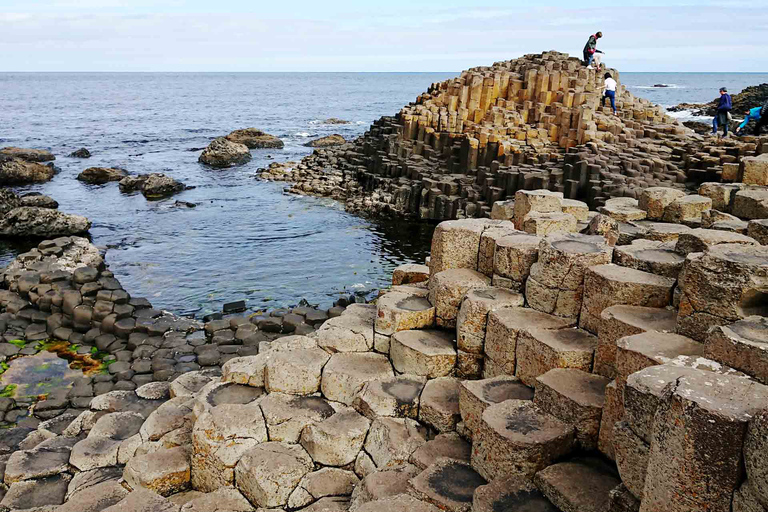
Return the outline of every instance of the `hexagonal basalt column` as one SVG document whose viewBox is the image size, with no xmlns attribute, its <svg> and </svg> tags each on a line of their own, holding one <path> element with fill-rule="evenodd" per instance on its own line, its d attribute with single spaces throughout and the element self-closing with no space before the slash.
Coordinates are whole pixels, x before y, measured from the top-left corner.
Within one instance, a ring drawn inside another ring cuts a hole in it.
<svg viewBox="0 0 768 512">
<path fill-rule="evenodd" d="M 457 319 L 457 343 L 459 350 L 469 353 L 482 355 L 483 351 L 489 312 L 506 307 L 524 306 L 524 296 L 506 289 L 490 287 L 470 290 L 463 299 Z"/>
<path fill-rule="evenodd" d="M 536 329 L 523 330 L 518 338 L 516 374 L 525 385 L 535 386 L 537 377 L 555 368 L 573 368 L 591 373 L 594 353 L 597 343 L 597 338 L 586 331 L 575 328 L 558 330 Z"/>
<path fill-rule="evenodd" d="M 508 235 L 497 240 L 494 256 L 493 285 L 499 287 L 508 288 L 514 291 L 523 291 L 526 280 L 530 273 L 531 266 L 537 261 L 539 245 L 541 238 L 533 235 L 521 234 L 517 235 Z"/>
<path fill-rule="evenodd" d="M 377 314 L 375 322 L 375 329 L 376 333 L 389 336 L 399 331 L 417 329 L 427 329 L 433 326 L 435 321 L 435 309 L 426 297 L 394 291 L 386 293 L 377 299 Z"/>
<path fill-rule="evenodd" d="M 465 269 L 451 269 L 433 275 L 429 283 L 429 302 L 435 307 L 436 321 L 438 326 L 446 328 L 455 328 L 458 314 L 462 299 L 469 290 L 476 288 L 483 288 L 490 285 L 490 278 L 476 271 Z"/>
<path fill-rule="evenodd" d="M 456 352 L 454 340 L 452 335 L 441 331 L 429 330 L 425 331 L 401 331 L 392 335 L 390 355 L 394 367 L 399 373 L 413 374 L 433 378 L 450 375 L 456 365 Z"/>
</svg>

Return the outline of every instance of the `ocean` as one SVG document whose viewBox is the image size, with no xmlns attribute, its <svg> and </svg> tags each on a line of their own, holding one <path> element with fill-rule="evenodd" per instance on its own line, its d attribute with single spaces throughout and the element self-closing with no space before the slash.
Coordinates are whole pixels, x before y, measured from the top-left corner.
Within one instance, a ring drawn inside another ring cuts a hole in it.
<svg viewBox="0 0 768 512">
<path fill-rule="evenodd" d="M 40 192 L 56 198 L 62 211 L 85 215 L 93 221 L 92 242 L 108 247 L 107 262 L 125 288 L 134 295 L 148 297 L 155 306 L 184 314 L 202 314 L 220 310 L 223 303 L 244 299 L 252 311 L 298 304 L 302 299 L 327 307 L 340 295 L 370 296 L 387 283 L 396 264 L 424 261 L 434 225 L 364 219 L 346 213 L 342 205 L 332 200 L 285 195 L 283 184 L 257 181 L 256 170 L 274 161 L 297 160 L 313 151 L 303 144 L 312 139 L 338 132 L 348 140 L 362 134 L 377 117 L 394 114 L 433 83 L 455 76 L 456 72 L 432 73 L 0 73 L 0 145 L 51 149 L 61 170 L 50 183 L 16 188 L 18 192 Z M 634 94 L 664 105 L 712 100 L 723 85 L 735 93 L 749 85 L 768 82 L 768 74 L 664 73 L 621 73 L 621 81 Z M 102 186 L 88 186 L 74 179 L 82 169 L 93 166 L 121 167 L 132 173 L 164 172 L 194 188 L 163 201 L 147 201 L 142 195 L 121 195 L 115 182 Z M 284 140 L 285 149 L 252 150 L 253 160 L 245 166 L 215 171 L 196 162 L 200 152 L 213 138 L 244 127 L 257 127 Z M 29 247 L 25 242 L 0 245 L 0 264 L 4 264 Z M 82 146 L 94 155 L 86 161 L 65 156 Z M 321 121 L 333 116 L 351 123 L 330 126 Z M 176 200 L 197 203 L 195 208 L 174 207 Z"/>
</svg>

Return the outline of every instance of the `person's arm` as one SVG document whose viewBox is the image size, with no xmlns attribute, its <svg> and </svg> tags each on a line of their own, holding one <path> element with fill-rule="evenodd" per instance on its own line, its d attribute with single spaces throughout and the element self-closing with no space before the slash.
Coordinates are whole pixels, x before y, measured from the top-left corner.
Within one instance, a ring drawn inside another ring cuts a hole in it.
<svg viewBox="0 0 768 512">
<path fill-rule="evenodd" d="M 741 124 L 738 126 L 737 131 L 744 129 L 751 119 L 751 115 L 747 115 Z"/>
<path fill-rule="evenodd" d="M 724 107 L 726 111 L 730 111 L 732 108 L 732 100 L 730 95 L 726 94 L 725 97 L 725 103 Z"/>
</svg>

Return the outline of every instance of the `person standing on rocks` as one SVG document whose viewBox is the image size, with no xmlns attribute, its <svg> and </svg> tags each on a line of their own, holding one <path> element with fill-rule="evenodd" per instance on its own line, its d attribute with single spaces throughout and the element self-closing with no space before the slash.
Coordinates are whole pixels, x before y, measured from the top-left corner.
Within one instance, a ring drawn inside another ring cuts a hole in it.
<svg viewBox="0 0 768 512">
<path fill-rule="evenodd" d="M 717 111 L 713 125 L 713 135 L 717 135 L 718 125 L 722 125 L 724 130 L 723 135 L 727 137 L 729 129 L 729 113 L 732 108 L 732 100 L 726 88 L 722 87 L 720 90 L 720 96 L 717 107 Z"/>
<path fill-rule="evenodd" d="M 610 99 L 612 110 L 614 115 L 617 115 L 616 102 L 615 103 L 617 83 L 610 73 L 605 73 L 604 78 L 604 91 L 601 102 L 601 106 L 605 106 L 606 98 Z"/>
<path fill-rule="evenodd" d="M 594 58 L 595 53 L 604 53 L 601 51 L 596 49 L 598 39 L 602 38 L 602 32 L 599 31 L 595 34 L 590 36 L 584 48 L 583 52 L 584 62 L 586 67 L 591 68 L 591 65 Z"/>
</svg>

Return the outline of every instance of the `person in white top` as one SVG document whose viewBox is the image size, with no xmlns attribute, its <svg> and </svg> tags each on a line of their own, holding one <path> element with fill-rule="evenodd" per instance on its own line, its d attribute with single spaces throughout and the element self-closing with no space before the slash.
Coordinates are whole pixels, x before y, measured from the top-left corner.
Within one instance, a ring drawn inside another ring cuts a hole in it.
<svg viewBox="0 0 768 512">
<path fill-rule="evenodd" d="M 605 73 L 604 78 L 604 93 L 602 99 L 601 104 L 604 108 L 606 98 L 609 98 L 614 115 L 618 115 L 617 112 L 615 100 L 616 94 L 617 83 L 612 77 L 610 73 Z"/>
</svg>

